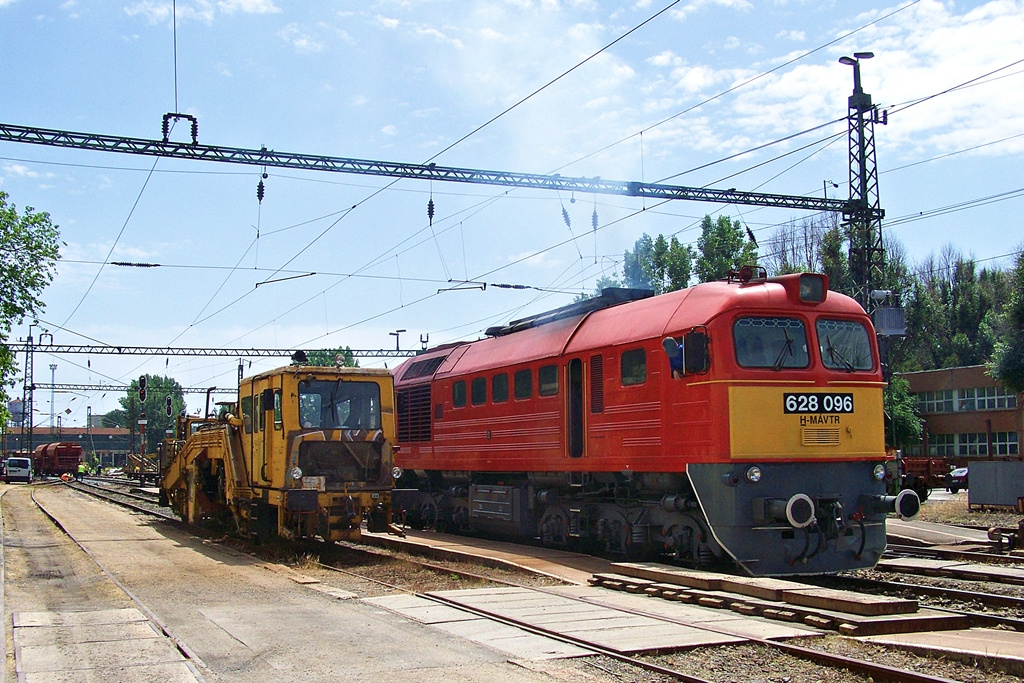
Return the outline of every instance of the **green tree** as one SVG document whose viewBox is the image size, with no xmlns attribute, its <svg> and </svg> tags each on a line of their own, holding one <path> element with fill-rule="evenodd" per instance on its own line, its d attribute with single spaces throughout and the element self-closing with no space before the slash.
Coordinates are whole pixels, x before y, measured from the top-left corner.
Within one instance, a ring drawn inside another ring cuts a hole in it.
<svg viewBox="0 0 1024 683">
<path fill-rule="evenodd" d="M 656 295 L 684 288 L 689 284 L 695 252 L 690 245 L 684 245 L 675 237 L 668 238 L 660 234 L 654 240 L 646 233 L 636 241 L 632 252 L 628 250 L 624 253 L 623 280 L 626 287 L 653 289 Z"/>
<path fill-rule="evenodd" d="M 59 256 L 59 228 L 53 224 L 48 213 L 36 211 L 28 206 L 20 216 L 15 205 L 7 203 L 8 195 L 0 190 L 0 378 L 0 379 L 0 418 L 5 424 L 8 418 L 6 388 L 13 385 L 17 367 L 14 355 L 7 344 L 13 325 L 22 323 L 27 316 L 37 316 L 46 307 L 40 297 L 42 290 L 53 281 Z"/>
<path fill-rule="evenodd" d="M 696 274 L 700 282 L 707 282 L 722 279 L 728 276 L 730 270 L 737 270 L 744 265 L 756 265 L 758 257 L 756 245 L 747 239 L 746 233 L 738 219 L 734 221 L 727 216 L 720 216 L 714 220 L 708 214 L 701 221 L 702 234 L 697 243 L 698 253 L 696 257 Z"/>
<path fill-rule="evenodd" d="M 132 380 L 126 395 L 118 400 L 123 409 L 110 411 L 104 415 L 103 424 L 113 426 L 126 428 L 139 433 L 138 419 L 146 418 L 146 452 L 154 452 L 158 443 L 164 439 L 168 429 L 173 430 L 176 426 L 176 416 L 186 409 L 182 388 L 174 378 L 146 374 L 146 398 L 144 402 L 139 401 L 139 380 Z M 171 396 L 171 416 L 167 417 L 166 402 L 167 396 Z"/>
<path fill-rule="evenodd" d="M 1024 391 L 1024 251 L 1018 253 L 1014 268 L 1009 275 L 1010 286 L 1006 303 L 998 320 L 998 340 L 995 344 L 993 354 L 988 366 L 989 373 L 1011 390 L 1019 393 Z"/>
<path fill-rule="evenodd" d="M 923 421 L 917 413 L 915 396 L 909 392 L 909 380 L 894 374 L 890 379 L 888 384 L 884 391 L 885 423 L 885 435 L 886 443 L 891 446 L 903 446 L 920 443 L 923 429 Z"/>
<path fill-rule="evenodd" d="M 304 362 L 292 361 L 292 365 L 305 365 L 331 367 L 339 365 L 338 359 L 342 360 L 339 366 L 346 367 L 358 367 L 358 362 L 355 358 L 350 347 L 347 346 L 334 349 L 325 349 L 306 351 L 306 359 Z"/>
<path fill-rule="evenodd" d="M 948 245 L 937 260 L 932 256 L 921 264 L 907 302 L 908 341 L 910 346 L 903 369 L 929 369 L 983 364 L 989 359 L 996 345 L 996 329 L 1001 308 L 999 294 L 1007 290 L 1005 273 L 988 270 L 977 272 L 975 262 Z"/>
</svg>

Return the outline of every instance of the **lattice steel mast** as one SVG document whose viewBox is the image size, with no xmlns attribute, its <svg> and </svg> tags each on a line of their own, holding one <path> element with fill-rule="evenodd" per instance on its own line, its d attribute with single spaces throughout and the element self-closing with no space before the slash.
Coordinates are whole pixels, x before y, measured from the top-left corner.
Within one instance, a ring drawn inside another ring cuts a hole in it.
<svg viewBox="0 0 1024 683">
<path fill-rule="evenodd" d="M 846 214 L 850 233 L 850 263 L 854 284 L 854 295 L 867 312 L 873 309 L 871 294 L 882 274 L 885 258 L 881 229 L 881 220 L 884 214 L 880 206 L 874 135 L 874 123 L 887 124 L 886 112 L 873 105 L 871 96 L 863 90 L 860 72 L 860 61 L 875 56 L 870 52 L 856 52 L 853 57 L 841 57 L 839 62 L 854 67 L 854 92 L 848 99 L 849 185 L 850 189 L 849 206 Z"/>
</svg>

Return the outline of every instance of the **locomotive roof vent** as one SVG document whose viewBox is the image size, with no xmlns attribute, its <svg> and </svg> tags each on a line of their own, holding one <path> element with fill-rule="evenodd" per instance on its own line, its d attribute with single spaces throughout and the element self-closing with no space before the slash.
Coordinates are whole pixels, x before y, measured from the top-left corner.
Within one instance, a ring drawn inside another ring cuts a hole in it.
<svg viewBox="0 0 1024 683">
<path fill-rule="evenodd" d="M 601 289 L 601 295 L 577 302 L 543 313 L 512 321 L 505 325 L 486 328 L 485 335 L 494 337 L 507 335 L 518 331 L 535 327 L 558 320 L 599 310 L 621 304 L 648 298 L 654 295 L 653 290 L 647 289 L 611 287 Z"/>
</svg>

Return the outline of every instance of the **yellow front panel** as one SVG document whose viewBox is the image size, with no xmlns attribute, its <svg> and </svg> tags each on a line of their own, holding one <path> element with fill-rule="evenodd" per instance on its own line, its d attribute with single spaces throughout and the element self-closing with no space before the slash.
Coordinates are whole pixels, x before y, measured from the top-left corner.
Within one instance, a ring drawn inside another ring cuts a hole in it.
<svg viewBox="0 0 1024 683">
<path fill-rule="evenodd" d="M 865 385 L 846 385 L 828 388 L 793 385 L 771 385 L 733 386 L 729 388 L 730 450 L 732 459 L 759 459 L 884 458 L 883 392 L 880 383 Z"/>
</svg>

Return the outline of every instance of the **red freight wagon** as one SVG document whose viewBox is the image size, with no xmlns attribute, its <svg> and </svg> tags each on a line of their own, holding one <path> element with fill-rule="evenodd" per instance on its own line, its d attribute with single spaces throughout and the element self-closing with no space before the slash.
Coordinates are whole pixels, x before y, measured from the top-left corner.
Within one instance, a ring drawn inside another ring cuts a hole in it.
<svg viewBox="0 0 1024 683">
<path fill-rule="evenodd" d="M 78 466 L 82 461 L 83 455 L 83 449 L 79 444 L 68 442 L 56 442 L 36 447 L 32 454 L 33 466 L 36 474 L 40 475 L 59 476 L 65 473 L 73 474 L 77 472 Z"/>
</svg>

